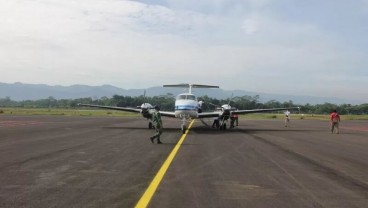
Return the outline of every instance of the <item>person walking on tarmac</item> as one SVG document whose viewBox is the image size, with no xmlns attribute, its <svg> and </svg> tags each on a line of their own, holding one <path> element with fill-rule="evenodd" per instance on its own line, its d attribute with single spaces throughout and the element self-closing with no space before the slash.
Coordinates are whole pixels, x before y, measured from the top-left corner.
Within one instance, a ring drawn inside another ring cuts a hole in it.
<svg viewBox="0 0 368 208">
<path fill-rule="evenodd" d="M 284 123 L 285 127 L 288 127 L 290 122 L 290 110 L 289 112 L 288 110 L 284 112 L 285 116 L 285 120 Z"/>
<path fill-rule="evenodd" d="M 335 128 L 336 129 L 336 133 L 339 134 L 339 129 L 340 115 L 336 112 L 338 111 L 334 110 L 333 111 L 330 115 L 331 131 L 331 133 L 334 133 Z"/>
<path fill-rule="evenodd" d="M 155 129 L 155 132 L 154 136 L 150 137 L 151 142 L 154 143 L 154 139 L 157 138 L 157 144 L 162 144 L 162 142 L 160 140 L 160 136 L 162 133 L 163 126 L 160 113 L 159 110 L 160 110 L 159 106 L 156 105 L 154 108 L 155 109 L 153 113 L 152 114 L 152 122 Z"/>
</svg>

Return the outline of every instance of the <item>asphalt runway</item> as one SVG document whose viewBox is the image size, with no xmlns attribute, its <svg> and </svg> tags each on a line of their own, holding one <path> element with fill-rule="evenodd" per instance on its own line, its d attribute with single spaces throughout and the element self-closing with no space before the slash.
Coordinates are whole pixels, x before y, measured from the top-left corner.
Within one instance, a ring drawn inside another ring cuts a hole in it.
<svg viewBox="0 0 368 208">
<path fill-rule="evenodd" d="M 173 119 L 164 119 L 165 130 L 162 136 L 162 145 L 151 143 L 149 139 L 153 134 L 145 120 L 141 118 L 42 116 L 8 116 L 0 115 L 0 207 L 134 207 L 143 200 L 148 201 L 148 207 L 283 207 L 297 208 L 306 207 L 368 207 L 368 121 L 342 121 L 340 134 L 330 134 L 328 121 L 292 119 L 290 127 L 284 128 L 282 120 L 240 120 L 238 127 L 224 131 L 213 129 L 196 120 L 186 136 L 179 131 L 180 121 Z M 178 149 L 149 199 L 142 197 L 161 168 L 176 146 Z M 210 126 L 212 121 L 207 120 Z"/>
</svg>

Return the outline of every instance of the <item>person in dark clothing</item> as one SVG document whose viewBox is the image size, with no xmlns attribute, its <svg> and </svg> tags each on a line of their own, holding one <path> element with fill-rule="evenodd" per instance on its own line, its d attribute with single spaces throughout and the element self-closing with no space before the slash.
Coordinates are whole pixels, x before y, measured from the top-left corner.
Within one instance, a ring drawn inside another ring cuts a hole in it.
<svg viewBox="0 0 368 208">
<path fill-rule="evenodd" d="M 160 113 L 159 112 L 160 109 L 159 106 L 155 106 L 155 109 L 152 114 L 152 123 L 154 127 L 155 131 L 155 132 L 154 136 L 150 137 L 151 142 L 154 143 L 154 141 L 157 137 L 157 144 L 162 144 L 162 142 L 160 140 L 160 136 L 162 133 L 163 126 Z"/>
<path fill-rule="evenodd" d="M 219 122 L 219 118 L 215 118 L 212 125 L 212 128 L 216 128 L 214 127 L 219 128 L 220 124 Z"/>
</svg>

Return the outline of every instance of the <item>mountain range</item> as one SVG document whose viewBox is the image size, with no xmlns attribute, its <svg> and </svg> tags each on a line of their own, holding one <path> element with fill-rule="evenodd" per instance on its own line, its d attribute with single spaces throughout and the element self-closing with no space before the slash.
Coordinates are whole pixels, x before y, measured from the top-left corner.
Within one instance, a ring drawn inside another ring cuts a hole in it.
<svg viewBox="0 0 368 208">
<path fill-rule="evenodd" d="M 73 99 L 91 97 L 95 99 L 106 97 L 110 98 L 114 95 L 129 96 L 133 97 L 143 95 L 145 90 L 146 90 L 146 96 L 150 97 L 171 94 L 176 95 L 185 92 L 185 89 L 179 88 L 165 88 L 161 86 L 157 86 L 146 89 L 124 89 L 110 85 L 94 86 L 82 85 L 60 86 L 61 85 L 52 86 L 44 84 L 27 84 L 18 82 L 16 83 L 0 83 L 0 98 L 4 98 L 8 97 L 15 101 L 44 99 L 50 97 L 50 96 L 56 99 Z M 193 89 L 193 92 L 198 96 L 206 95 L 212 98 L 223 99 L 227 99 L 231 97 L 242 96 L 252 96 L 259 95 L 259 102 L 266 102 L 271 100 L 275 100 L 281 102 L 286 102 L 291 101 L 295 104 L 321 104 L 325 103 L 342 104 L 361 104 L 365 102 L 358 100 L 351 100 L 333 97 L 302 96 L 296 95 L 270 94 L 272 93 L 253 92 L 241 90 L 225 90 L 218 88 L 220 89 Z"/>
</svg>

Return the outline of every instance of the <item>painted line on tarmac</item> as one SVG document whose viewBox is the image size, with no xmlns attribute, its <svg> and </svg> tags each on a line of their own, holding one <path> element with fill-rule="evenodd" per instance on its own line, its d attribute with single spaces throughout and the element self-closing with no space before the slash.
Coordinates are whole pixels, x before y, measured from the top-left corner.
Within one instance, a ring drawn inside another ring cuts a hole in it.
<svg viewBox="0 0 368 208">
<path fill-rule="evenodd" d="M 193 119 L 188 128 L 174 148 L 158 172 L 149 186 L 146 190 L 142 197 L 140 199 L 135 207 L 138 208 L 143 208 L 147 207 L 154 194 L 158 187 L 165 174 L 174 158 L 185 139 L 187 134 L 188 134 L 189 130 L 192 126 L 194 122 L 194 120 Z"/>
</svg>

